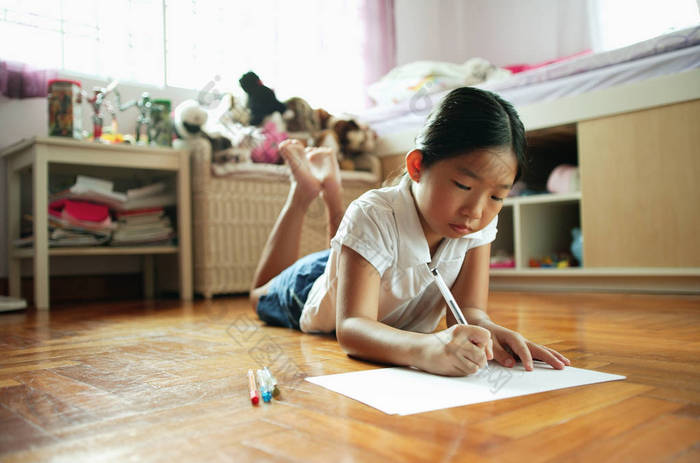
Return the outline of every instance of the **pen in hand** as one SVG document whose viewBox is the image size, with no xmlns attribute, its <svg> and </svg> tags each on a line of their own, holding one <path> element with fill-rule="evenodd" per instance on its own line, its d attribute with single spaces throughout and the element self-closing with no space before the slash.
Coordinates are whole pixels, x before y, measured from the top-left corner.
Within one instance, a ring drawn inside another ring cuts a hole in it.
<svg viewBox="0 0 700 463">
<path fill-rule="evenodd" d="M 427 265 L 434 278 L 437 285 L 445 300 L 447 305 L 455 318 L 458 324 L 464 325 L 468 325 L 468 324 L 461 310 L 460 310 L 454 297 L 439 273 L 436 267 L 431 267 Z M 488 360 L 485 367 L 488 371 Z"/>
</svg>

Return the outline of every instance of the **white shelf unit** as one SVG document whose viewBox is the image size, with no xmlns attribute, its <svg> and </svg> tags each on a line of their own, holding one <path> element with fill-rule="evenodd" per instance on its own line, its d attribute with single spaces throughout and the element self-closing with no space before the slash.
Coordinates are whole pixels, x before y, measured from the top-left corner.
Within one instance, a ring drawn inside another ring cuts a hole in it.
<svg viewBox="0 0 700 463">
<path fill-rule="evenodd" d="M 580 266 L 565 269 L 553 268 L 529 268 L 529 259 L 541 259 L 547 256 L 570 251 L 572 240 L 571 230 L 576 227 L 581 229 L 581 191 L 576 192 L 557 194 L 544 193 L 507 198 L 499 216 L 498 233 L 497 238 L 492 247 L 492 254 L 503 253 L 514 257 L 515 268 L 507 269 L 491 269 L 491 275 L 529 272 L 533 270 L 556 272 L 566 270 L 570 272 L 581 270 Z M 527 132 L 530 163 L 522 177 L 528 188 L 537 191 L 546 191 L 548 177 L 555 167 L 562 164 L 578 165 L 577 127 L 574 123 L 561 126 Z"/>
<path fill-rule="evenodd" d="M 0 152 L 0 156 L 7 161 L 8 269 L 9 296 L 20 297 L 21 259 L 33 260 L 34 298 L 37 309 L 49 309 L 49 256 L 101 256 L 138 255 L 143 257 L 143 272 L 145 297 L 153 298 L 155 255 L 175 255 L 177 262 L 180 298 L 184 300 L 192 300 L 191 199 L 189 152 L 165 148 L 125 145 L 107 145 L 54 137 L 35 137 L 17 142 Z M 177 246 L 147 246 L 50 248 L 48 241 L 48 212 L 49 183 L 64 174 L 73 178 L 79 174 L 90 175 L 117 181 L 148 179 L 152 181 L 170 178 L 176 187 L 175 226 L 177 230 Z M 15 248 L 14 241 L 19 238 L 22 213 L 30 211 L 33 217 L 32 231 L 35 239 L 30 248 Z"/>
<path fill-rule="evenodd" d="M 539 258 L 569 250 L 572 240 L 571 229 L 581 226 L 579 202 L 581 198 L 580 192 L 566 194 L 547 194 L 510 198 L 506 199 L 503 209 L 499 216 L 498 235 L 492 247 L 494 252 L 502 251 L 515 257 L 516 269 L 493 269 L 492 273 L 496 274 L 505 272 L 534 270 L 547 271 L 560 271 L 565 269 L 546 268 L 532 269 L 528 265 L 531 258 Z M 568 271 L 580 270 L 580 267 L 569 267 Z"/>
</svg>

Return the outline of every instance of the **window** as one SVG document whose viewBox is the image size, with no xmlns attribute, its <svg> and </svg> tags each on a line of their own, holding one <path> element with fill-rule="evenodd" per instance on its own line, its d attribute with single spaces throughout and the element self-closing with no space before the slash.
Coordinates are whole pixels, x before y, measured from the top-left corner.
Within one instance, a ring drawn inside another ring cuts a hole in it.
<svg viewBox="0 0 700 463">
<path fill-rule="evenodd" d="M 593 48 L 597 51 L 609 50 L 622 47 L 679 29 L 692 26 L 700 22 L 697 0 L 593 0 L 592 6 L 593 42 Z"/>
<path fill-rule="evenodd" d="M 86 2 L 78 0 L 0 0 L 0 58 L 8 60 L 19 61 L 66 71 L 75 74 L 117 79 L 155 85 L 164 85 L 164 66 L 162 0 L 97 0 Z"/>
<path fill-rule="evenodd" d="M 255 71 L 264 83 L 275 90 L 279 100 L 301 95 L 314 107 L 321 106 L 332 112 L 358 110 L 365 106 L 365 65 L 363 47 L 376 45 L 363 42 L 367 36 L 361 10 L 363 2 L 352 0 L 298 0 L 215 1 L 195 0 L 97 0 L 86 2 L 79 0 L 0 0 L 0 58 L 58 69 L 71 74 L 160 86 L 164 85 L 194 89 L 216 86 L 219 91 L 241 92 L 238 82 L 239 76 L 250 70 Z"/>
<path fill-rule="evenodd" d="M 330 111 L 350 111 L 364 107 L 365 97 L 363 85 L 365 68 L 362 51 L 364 33 L 360 1 L 292 0 L 257 0 L 253 2 L 222 2 L 166 0 L 166 27 L 167 85 L 189 88 L 200 88 L 207 83 L 212 83 L 219 89 L 230 91 L 239 89 L 238 80 L 243 73 L 253 69 L 267 86 L 272 87 L 281 101 L 296 95 L 303 97 L 314 107 L 322 106 Z"/>
</svg>

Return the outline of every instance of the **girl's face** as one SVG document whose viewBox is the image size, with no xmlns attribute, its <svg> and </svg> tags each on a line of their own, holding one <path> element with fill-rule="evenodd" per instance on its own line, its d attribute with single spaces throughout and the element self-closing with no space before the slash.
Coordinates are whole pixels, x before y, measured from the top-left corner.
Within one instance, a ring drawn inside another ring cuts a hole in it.
<svg viewBox="0 0 700 463">
<path fill-rule="evenodd" d="M 517 170 L 517 160 L 510 147 L 497 147 L 477 150 L 461 155 L 436 162 L 427 169 L 421 166 L 422 152 L 415 150 L 407 155 L 407 166 L 409 175 L 413 180 L 412 191 L 426 238 L 431 249 L 444 237 L 457 238 L 479 231 L 489 224 L 500 211 L 514 181 Z"/>
</svg>

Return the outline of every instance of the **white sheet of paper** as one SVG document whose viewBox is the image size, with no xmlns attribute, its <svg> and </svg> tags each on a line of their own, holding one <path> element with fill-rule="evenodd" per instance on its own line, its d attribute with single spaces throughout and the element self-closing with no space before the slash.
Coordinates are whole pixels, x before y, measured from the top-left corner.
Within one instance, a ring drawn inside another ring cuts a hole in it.
<svg viewBox="0 0 700 463">
<path fill-rule="evenodd" d="M 388 414 L 405 415 L 520 396 L 559 389 L 602 382 L 626 379 L 623 376 L 570 367 L 558 371 L 543 362 L 534 362 L 533 371 L 527 372 L 521 364 L 511 368 L 505 368 L 492 361 L 488 370 L 482 369 L 475 375 L 464 377 L 446 377 L 432 374 L 409 368 L 395 367 L 305 378 L 310 382 L 364 403 Z"/>
</svg>

